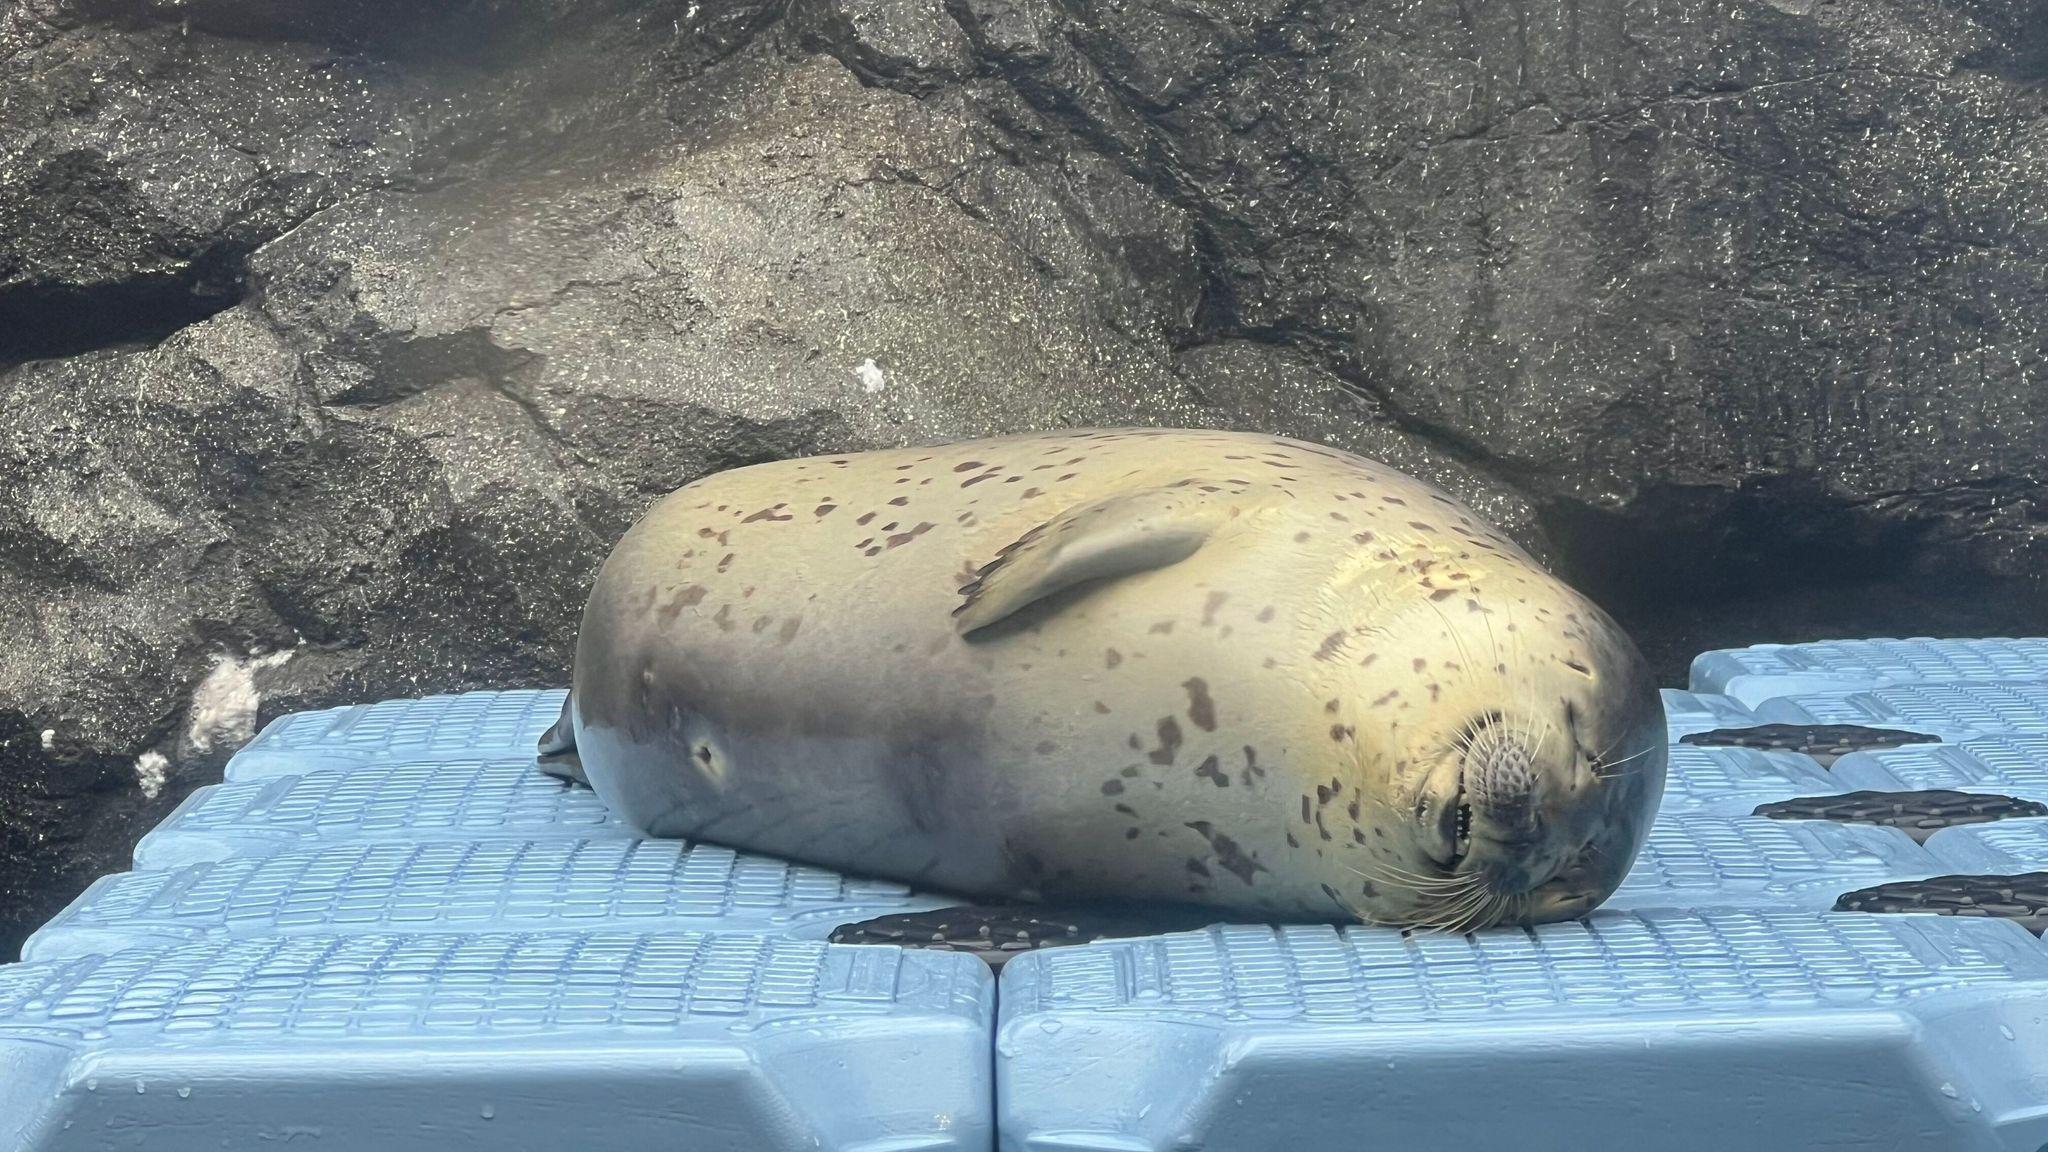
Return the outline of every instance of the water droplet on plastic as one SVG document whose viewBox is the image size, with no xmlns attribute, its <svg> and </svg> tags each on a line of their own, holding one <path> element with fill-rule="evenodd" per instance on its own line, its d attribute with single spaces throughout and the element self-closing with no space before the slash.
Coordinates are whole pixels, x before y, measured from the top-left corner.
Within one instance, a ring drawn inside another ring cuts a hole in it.
<svg viewBox="0 0 2048 1152">
<path fill-rule="evenodd" d="M 1042 1031 L 1048 1035 L 1056 1034 L 1062 1030 L 1063 1025 L 1058 1019 L 1047 1019 L 1042 1021 L 1040 1026 Z"/>
<path fill-rule="evenodd" d="M 89 1078 L 86 1083 L 87 1092 L 97 1092 L 99 1084 L 97 1078 Z"/>
<path fill-rule="evenodd" d="M 1945 1096 L 1953 1099 L 1959 1097 L 1959 1091 L 1952 1084 L 1944 1082 L 1939 1088 L 1940 1092 Z"/>
<path fill-rule="evenodd" d="M 137 1094 L 146 1094 L 146 1083 L 139 1079 L 135 1083 L 135 1090 Z"/>
<path fill-rule="evenodd" d="M 182 1099 L 189 1099 L 192 1093 L 191 1087 L 187 1086 L 177 1088 L 176 1092 L 177 1096 Z"/>
<path fill-rule="evenodd" d="M 2016 1039 L 2015 1032 L 2008 1026 L 2004 1025 L 2000 1025 L 1999 1030 L 2001 1034 L 2006 1040 L 2011 1041 Z"/>
<path fill-rule="evenodd" d="M 493 1119 L 495 1115 L 495 1108 L 489 1103 L 482 1105 L 480 1112 L 481 1117 L 486 1120 Z"/>
</svg>

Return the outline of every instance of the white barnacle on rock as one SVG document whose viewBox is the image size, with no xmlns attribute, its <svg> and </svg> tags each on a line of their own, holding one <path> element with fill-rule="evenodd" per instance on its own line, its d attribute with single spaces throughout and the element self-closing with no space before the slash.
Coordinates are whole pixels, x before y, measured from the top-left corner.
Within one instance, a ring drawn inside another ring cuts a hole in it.
<svg viewBox="0 0 2048 1152">
<path fill-rule="evenodd" d="M 141 790 L 146 798 L 153 800 L 160 795 L 167 780 L 169 761 L 161 752 L 149 751 L 137 758 L 136 772 Z"/>
<path fill-rule="evenodd" d="M 54 729 L 46 729 L 41 731 L 41 746 L 43 750 L 48 751 L 53 750 L 55 745 L 55 736 L 56 734 Z"/>
<path fill-rule="evenodd" d="M 864 392 L 870 394 L 880 393 L 887 387 L 887 373 L 871 358 L 866 358 L 853 370 L 860 381 Z"/>
<path fill-rule="evenodd" d="M 261 699 L 256 680 L 258 672 L 279 666 L 291 658 L 293 652 L 283 651 L 264 656 L 239 659 L 230 655 L 216 656 L 213 669 L 194 692 L 189 712 L 190 719 L 185 742 L 194 752 L 207 753 L 217 748 L 231 750 L 244 744 L 254 735 L 256 718 Z"/>
</svg>

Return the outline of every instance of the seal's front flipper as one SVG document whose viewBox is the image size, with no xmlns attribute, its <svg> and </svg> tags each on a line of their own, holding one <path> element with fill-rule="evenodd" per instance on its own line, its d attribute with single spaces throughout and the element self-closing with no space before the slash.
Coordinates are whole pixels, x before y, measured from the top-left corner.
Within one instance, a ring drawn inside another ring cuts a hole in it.
<svg viewBox="0 0 2048 1152">
<path fill-rule="evenodd" d="M 1031 604 L 1087 581 L 1124 576 L 1177 563 L 1198 551 L 1234 511 L 1221 503 L 1205 500 L 1197 486 L 1185 485 L 1137 490 L 1071 508 L 1026 533 L 1004 549 L 961 590 L 964 600 L 954 611 L 957 632 L 965 635 L 1004 619 Z"/>
<path fill-rule="evenodd" d="M 846 944 L 883 944 L 973 953 L 998 970 L 1010 957 L 1040 948 L 1082 944 L 1097 940 L 1125 938 L 1201 929 L 1228 919 L 1215 911 L 1187 907 L 1107 904 L 1060 906 L 1018 905 L 965 905 L 927 911 L 893 914 L 835 928 L 828 942 Z"/>
<path fill-rule="evenodd" d="M 557 720 L 539 739 L 537 750 L 537 766 L 542 774 L 574 784 L 588 787 L 588 782 L 576 750 L 573 719 L 573 693 L 565 698 L 561 714 Z"/>
</svg>

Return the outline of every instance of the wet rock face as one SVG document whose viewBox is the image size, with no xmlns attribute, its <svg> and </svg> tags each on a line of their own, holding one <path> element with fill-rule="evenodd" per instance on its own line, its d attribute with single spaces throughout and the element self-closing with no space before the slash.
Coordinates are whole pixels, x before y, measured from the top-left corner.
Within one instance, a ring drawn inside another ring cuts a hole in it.
<svg viewBox="0 0 2048 1152">
<path fill-rule="evenodd" d="M 1126 422 L 1263 428 L 1344 446 L 1446 484 L 1641 624 L 1654 651 L 1670 597 L 1742 593 L 1773 570 L 1810 583 L 1923 566 L 1994 575 L 2041 569 L 2048 221 L 2048 9 L 1921 0 L 1601 0 L 1568 8 L 1420 5 L 1383 13 L 1325 1 L 848 0 L 254 3 L 249 0 L 0 0 L 0 942 L 2 946 L 125 855 L 130 840 L 278 711 L 376 696 L 563 681 L 583 596 L 606 547 L 653 498 L 710 471 L 765 459 L 1066 425 Z M 1755 640 L 1690 621 L 1688 643 Z M 1974 630 L 2039 631 L 2038 618 L 2005 616 Z"/>
</svg>

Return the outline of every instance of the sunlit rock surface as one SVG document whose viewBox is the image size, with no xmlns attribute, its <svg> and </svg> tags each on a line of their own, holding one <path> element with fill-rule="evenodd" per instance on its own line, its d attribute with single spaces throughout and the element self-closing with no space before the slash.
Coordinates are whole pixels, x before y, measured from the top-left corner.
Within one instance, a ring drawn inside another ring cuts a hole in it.
<svg viewBox="0 0 2048 1152">
<path fill-rule="evenodd" d="M 2040 2 L 1595 0 L 1574 5 L 825 0 L 754 3 L 0 0 L 0 950 L 127 851 L 130 839 L 279 711 L 361 698 L 564 681 L 582 597 L 607 544 L 655 497 L 709 471 L 764 459 L 1075 424 L 1135 423 L 1258 427 L 1351 448 L 1447 485 L 1617 608 L 1667 674 L 1695 647 L 1845 630 L 2040 631 L 2038 604 L 2005 592 L 1922 601 L 1832 589 L 1846 580 L 2026 576 L 2048 560 L 2039 466 L 2048 447 L 2048 10 Z M 1805 591 L 1771 601 L 1774 573 Z"/>
</svg>

